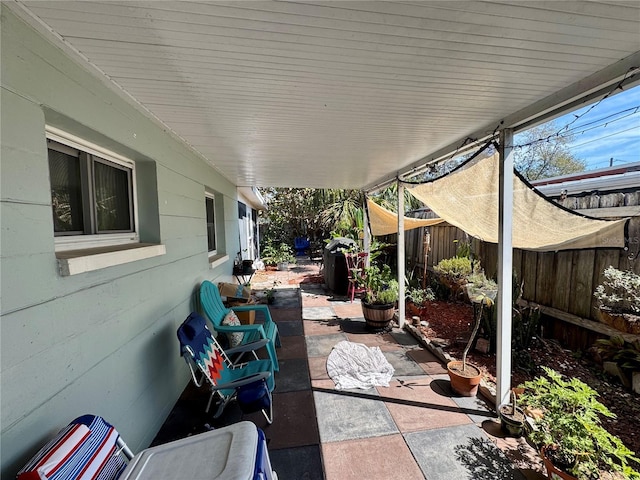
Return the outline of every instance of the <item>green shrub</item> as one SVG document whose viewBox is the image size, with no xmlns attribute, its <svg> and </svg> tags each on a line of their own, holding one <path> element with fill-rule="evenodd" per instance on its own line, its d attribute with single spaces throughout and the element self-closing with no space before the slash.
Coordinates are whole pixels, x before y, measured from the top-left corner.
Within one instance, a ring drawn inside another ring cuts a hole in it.
<svg viewBox="0 0 640 480">
<path fill-rule="evenodd" d="M 594 296 L 598 301 L 599 305 L 610 309 L 615 312 L 623 313 L 640 314 L 640 275 L 630 271 L 622 271 L 617 269 L 610 265 L 604 272 L 604 280 L 602 284 L 597 286 Z"/>
<path fill-rule="evenodd" d="M 468 276 L 472 274 L 474 265 L 477 262 L 473 262 L 469 257 L 451 257 L 453 258 L 443 259 L 433 268 L 437 273 L 451 277 L 460 279 Z"/>
<path fill-rule="evenodd" d="M 597 392 L 577 378 L 565 379 L 557 372 L 547 367 L 542 367 L 546 374 L 524 383 L 525 392 L 520 403 L 526 406 L 529 412 L 536 408 L 540 414 L 536 416 L 536 428 L 527 434 L 539 448 L 545 447 L 545 452 L 555 465 L 582 480 L 600 479 L 600 472 L 618 472 L 628 479 L 640 479 L 640 475 L 629 465 L 629 461 L 638 461 L 633 452 L 626 447 L 619 438 L 606 431 L 601 424 L 601 417 L 616 417 L 609 409 L 597 400 Z"/>
</svg>

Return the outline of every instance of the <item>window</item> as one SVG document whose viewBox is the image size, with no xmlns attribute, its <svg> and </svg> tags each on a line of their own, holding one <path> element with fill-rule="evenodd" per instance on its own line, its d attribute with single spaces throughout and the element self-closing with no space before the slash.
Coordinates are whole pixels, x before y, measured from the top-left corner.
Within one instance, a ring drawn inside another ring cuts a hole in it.
<svg viewBox="0 0 640 480">
<path fill-rule="evenodd" d="M 47 128 L 47 141 L 54 233 L 56 240 L 56 251 L 135 242 L 139 240 L 136 234 L 135 201 L 135 163 L 116 154 L 53 129 Z"/>
<path fill-rule="evenodd" d="M 206 208 L 207 235 L 208 245 L 208 249 L 209 255 L 216 255 L 217 253 L 216 233 L 215 214 L 215 200 L 213 195 L 206 194 L 205 200 Z"/>
</svg>

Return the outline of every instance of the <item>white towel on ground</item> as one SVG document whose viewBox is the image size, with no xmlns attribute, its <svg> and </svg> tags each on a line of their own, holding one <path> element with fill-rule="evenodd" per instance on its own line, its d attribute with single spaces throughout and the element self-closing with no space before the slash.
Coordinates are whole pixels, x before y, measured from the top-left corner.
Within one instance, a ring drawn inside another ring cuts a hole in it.
<svg viewBox="0 0 640 480">
<path fill-rule="evenodd" d="M 376 386 L 389 386 L 389 382 L 394 374 L 394 369 L 384 356 L 379 347 L 368 347 L 364 344 L 342 341 L 334 346 L 327 360 L 327 372 L 336 385 L 336 390 L 355 388 L 366 389 Z"/>
</svg>

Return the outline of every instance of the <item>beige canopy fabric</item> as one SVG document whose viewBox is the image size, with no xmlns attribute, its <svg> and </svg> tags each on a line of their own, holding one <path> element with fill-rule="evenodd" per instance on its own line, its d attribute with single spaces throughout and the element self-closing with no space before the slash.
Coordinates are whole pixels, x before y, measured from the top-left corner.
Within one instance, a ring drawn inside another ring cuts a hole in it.
<svg viewBox="0 0 640 480">
<path fill-rule="evenodd" d="M 588 218 L 566 210 L 531 189 L 517 174 L 513 175 L 514 198 L 513 219 L 513 247 L 522 249 L 548 251 L 602 247 L 617 248 L 624 247 L 625 227 L 627 220 L 610 221 Z M 498 243 L 498 198 L 499 158 L 498 153 L 473 163 L 437 180 L 408 189 L 414 196 L 426 204 L 439 216 L 473 236 L 487 242 Z"/>
<path fill-rule="evenodd" d="M 367 198 L 367 206 L 372 236 L 379 236 L 398 233 L 398 221 L 397 214 L 382 207 L 371 200 Z M 404 230 L 409 230 L 426 226 L 429 226 L 444 222 L 442 218 L 429 219 L 417 219 L 406 217 L 404 219 Z"/>
</svg>

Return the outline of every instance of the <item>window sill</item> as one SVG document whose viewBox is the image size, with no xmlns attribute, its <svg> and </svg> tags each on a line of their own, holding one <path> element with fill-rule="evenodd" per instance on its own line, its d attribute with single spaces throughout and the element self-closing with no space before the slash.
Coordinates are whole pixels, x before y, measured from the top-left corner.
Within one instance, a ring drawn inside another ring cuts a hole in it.
<svg viewBox="0 0 640 480">
<path fill-rule="evenodd" d="M 209 257 L 209 263 L 210 269 L 216 268 L 220 266 L 229 260 L 229 256 L 225 254 L 226 255 L 213 255 Z"/>
<path fill-rule="evenodd" d="M 164 255 L 166 251 L 165 245 L 159 244 L 148 244 L 139 243 L 133 244 L 116 246 L 58 252 L 56 254 L 59 270 L 61 276 L 69 276 L 101 269 L 157 256 Z"/>
</svg>

